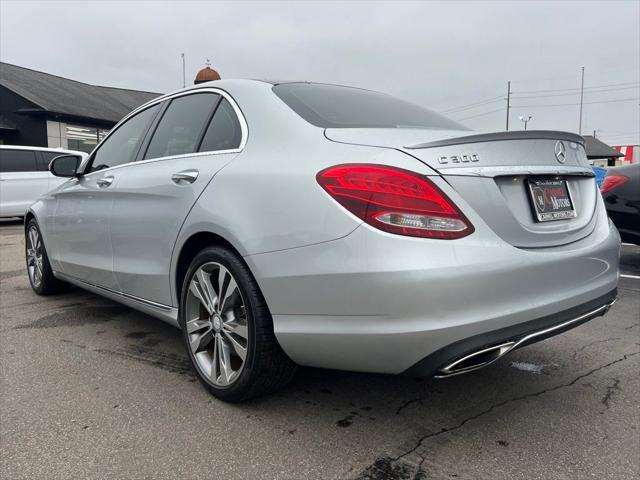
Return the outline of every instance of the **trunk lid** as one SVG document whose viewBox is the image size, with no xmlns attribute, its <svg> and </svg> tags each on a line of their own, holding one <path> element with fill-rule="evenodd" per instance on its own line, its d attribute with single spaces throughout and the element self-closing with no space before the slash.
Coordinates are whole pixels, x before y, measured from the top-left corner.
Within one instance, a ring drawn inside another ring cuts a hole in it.
<svg viewBox="0 0 640 480">
<path fill-rule="evenodd" d="M 429 166 L 443 177 L 496 234 L 516 247 L 533 248 L 557 246 L 576 241 L 588 235 L 595 226 L 595 213 L 598 191 L 595 184 L 594 175 L 587 161 L 582 137 L 568 132 L 546 131 L 520 131 L 479 134 L 466 131 L 454 131 L 403 129 L 325 129 L 325 135 L 329 140 L 345 143 L 388 147 L 402 151 Z M 535 187 L 541 183 L 554 183 L 567 191 L 576 217 L 541 222 L 537 217 L 535 202 Z"/>
</svg>

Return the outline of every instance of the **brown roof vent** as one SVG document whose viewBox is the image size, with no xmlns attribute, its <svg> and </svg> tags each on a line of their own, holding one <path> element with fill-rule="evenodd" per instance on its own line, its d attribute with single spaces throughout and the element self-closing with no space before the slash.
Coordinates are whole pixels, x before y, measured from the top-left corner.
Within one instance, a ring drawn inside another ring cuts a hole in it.
<svg viewBox="0 0 640 480">
<path fill-rule="evenodd" d="M 218 72 L 210 67 L 210 63 L 207 59 L 206 67 L 199 71 L 195 77 L 194 84 L 198 84 L 210 81 L 220 80 L 221 78 Z"/>
</svg>

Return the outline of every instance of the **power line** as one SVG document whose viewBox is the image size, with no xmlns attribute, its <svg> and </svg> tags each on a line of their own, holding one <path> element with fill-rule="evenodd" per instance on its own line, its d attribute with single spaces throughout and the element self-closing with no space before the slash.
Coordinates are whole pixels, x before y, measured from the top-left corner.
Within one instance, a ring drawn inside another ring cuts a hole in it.
<svg viewBox="0 0 640 480">
<path fill-rule="evenodd" d="M 470 119 L 486 115 L 498 112 L 504 112 L 504 108 L 499 108 L 501 109 L 498 109 L 471 116 L 458 119 L 455 120 L 457 121 L 461 121 Z"/>
<path fill-rule="evenodd" d="M 562 104 L 552 104 L 530 105 L 514 105 L 513 108 L 529 108 L 548 107 L 571 106 L 576 106 L 581 104 L 579 103 L 564 103 Z M 584 102 L 584 105 L 590 104 L 611 103 L 632 101 L 636 101 L 640 100 L 640 98 L 628 98 L 626 99 L 620 99 L 600 101 Z"/>
<path fill-rule="evenodd" d="M 555 89 L 538 90 L 518 91 L 512 93 L 522 94 L 535 93 L 555 92 L 564 91 L 579 91 L 582 89 L 579 87 L 575 88 Z M 637 80 L 632 82 L 629 82 L 613 84 L 599 85 L 587 87 L 584 87 L 584 90 L 588 90 L 600 88 L 611 87 L 625 86 L 632 85 L 636 85 L 640 84 Z"/>
<path fill-rule="evenodd" d="M 558 97 L 576 95 L 580 94 L 580 88 L 574 88 L 570 89 L 538 90 L 516 92 L 510 92 L 514 97 L 522 99 L 529 98 L 539 98 Z M 585 94 L 602 93 L 632 89 L 640 86 L 640 82 L 625 82 L 627 83 L 603 85 L 589 87 L 585 87 Z M 476 102 L 446 109 L 438 112 L 442 114 L 452 114 L 461 112 L 504 100 L 504 96 L 496 96 Z M 527 93 L 542 92 L 557 92 L 563 91 L 568 93 L 551 94 L 545 95 L 522 95 Z M 616 88 L 605 88 L 607 87 L 618 87 Z"/>
<path fill-rule="evenodd" d="M 517 98 L 543 98 L 565 96 L 578 95 L 580 94 L 579 90 L 574 92 L 539 95 L 522 95 L 517 93 L 513 94 Z M 583 92 L 586 94 L 594 94 L 633 89 L 639 89 L 640 84 L 637 86 L 620 87 L 607 89 L 588 91 Z"/>
<path fill-rule="evenodd" d="M 523 83 L 528 84 L 535 83 L 552 80 L 557 80 L 570 78 L 575 79 L 579 77 L 575 74 L 569 74 L 567 75 L 559 76 L 533 79 L 525 78 L 515 79 L 516 84 L 517 83 Z"/>
<path fill-rule="evenodd" d="M 581 88 L 571 88 L 567 89 L 537 90 L 514 92 L 510 93 L 517 98 L 541 98 L 561 96 L 569 96 L 579 94 Z M 640 82 L 627 82 L 625 83 L 593 86 L 584 88 L 586 94 L 611 92 L 636 88 L 636 86 L 640 86 Z M 439 111 L 442 114 L 452 114 L 504 100 L 504 96 L 497 96 L 467 104 Z M 522 95 L 529 93 L 541 93 L 544 92 L 568 92 L 568 93 L 541 95 Z M 618 87 L 616 88 L 605 88 L 607 87 Z"/>
<path fill-rule="evenodd" d="M 460 111 L 474 108 L 475 107 L 480 106 L 502 100 L 503 98 L 502 96 L 492 97 L 492 98 L 469 104 L 457 107 L 455 107 L 439 112 L 440 113 L 445 114 L 454 113 L 454 111 Z"/>
</svg>

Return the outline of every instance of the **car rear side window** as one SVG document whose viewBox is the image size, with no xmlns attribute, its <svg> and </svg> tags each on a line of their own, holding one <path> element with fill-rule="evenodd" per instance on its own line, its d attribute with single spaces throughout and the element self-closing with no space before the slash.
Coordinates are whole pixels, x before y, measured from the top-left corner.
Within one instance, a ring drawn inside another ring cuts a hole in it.
<svg viewBox="0 0 640 480">
<path fill-rule="evenodd" d="M 239 147 L 242 139 L 242 132 L 240 123 L 232 106 L 226 99 L 222 99 L 204 135 L 199 151 L 213 151 L 235 149 Z"/>
<path fill-rule="evenodd" d="M 334 85 L 301 83 L 289 83 L 273 86 L 274 93 L 307 122 L 322 128 L 413 128 L 436 129 L 467 130 L 467 128 L 441 115 L 409 102 L 382 93 L 361 89 Z"/>
<path fill-rule="evenodd" d="M 137 153 L 142 138 L 146 132 L 149 125 L 154 118 L 160 107 L 159 103 L 142 111 L 129 119 L 115 130 L 109 136 L 100 146 L 93 157 L 91 171 L 97 171 L 133 161 L 134 157 Z"/>
<path fill-rule="evenodd" d="M 192 153 L 197 151 L 199 142 L 203 131 L 215 107 L 219 101 L 220 96 L 212 93 L 201 93 L 178 97 L 172 100 L 159 122 L 147 149 L 144 159 L 148 159 Z"/>
<path fill-rule="evenodd" d="M 32 172 L 37 171 L 37 168 L 35 152 L 27 150 L 20 150 L 0 149 L 0 172 L 4 173 L 15 172 Z"/>
</svg>

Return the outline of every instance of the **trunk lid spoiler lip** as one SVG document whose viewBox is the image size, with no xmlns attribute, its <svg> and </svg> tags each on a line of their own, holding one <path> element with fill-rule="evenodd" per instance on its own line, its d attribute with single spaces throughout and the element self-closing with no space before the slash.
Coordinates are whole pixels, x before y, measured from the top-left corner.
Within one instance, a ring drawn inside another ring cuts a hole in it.
<svg viewBox="0 0 640 480">
<path fill-rule="evenodd" d="M 530 130 L 528 131 L 509 131 L 469 135 L 432 141 L 411 145 L 404 146 L 405 149 L 420 149 L 473 143 L 503 141 L 540 139 L 551 140 L 563 140 L 577 143 L 584 146 L 584 138 L 577 134 L 568 132 L 548 130 Z"/>
<path fill-rule="evenodd" d="M 536 166 L 494 166 L 464 167 L 444 169 L 440 169 L 439 172 L 443 177 L 452 176 L 466 176 L 489 177 L 514 176 L 534 176 L 538 175 L 543 176 L 553 175 L 558 176 L 573 176 L 596 177 L 591 168 L 579 166 L 548 166 L 544 165 Z"/>
</svg>

